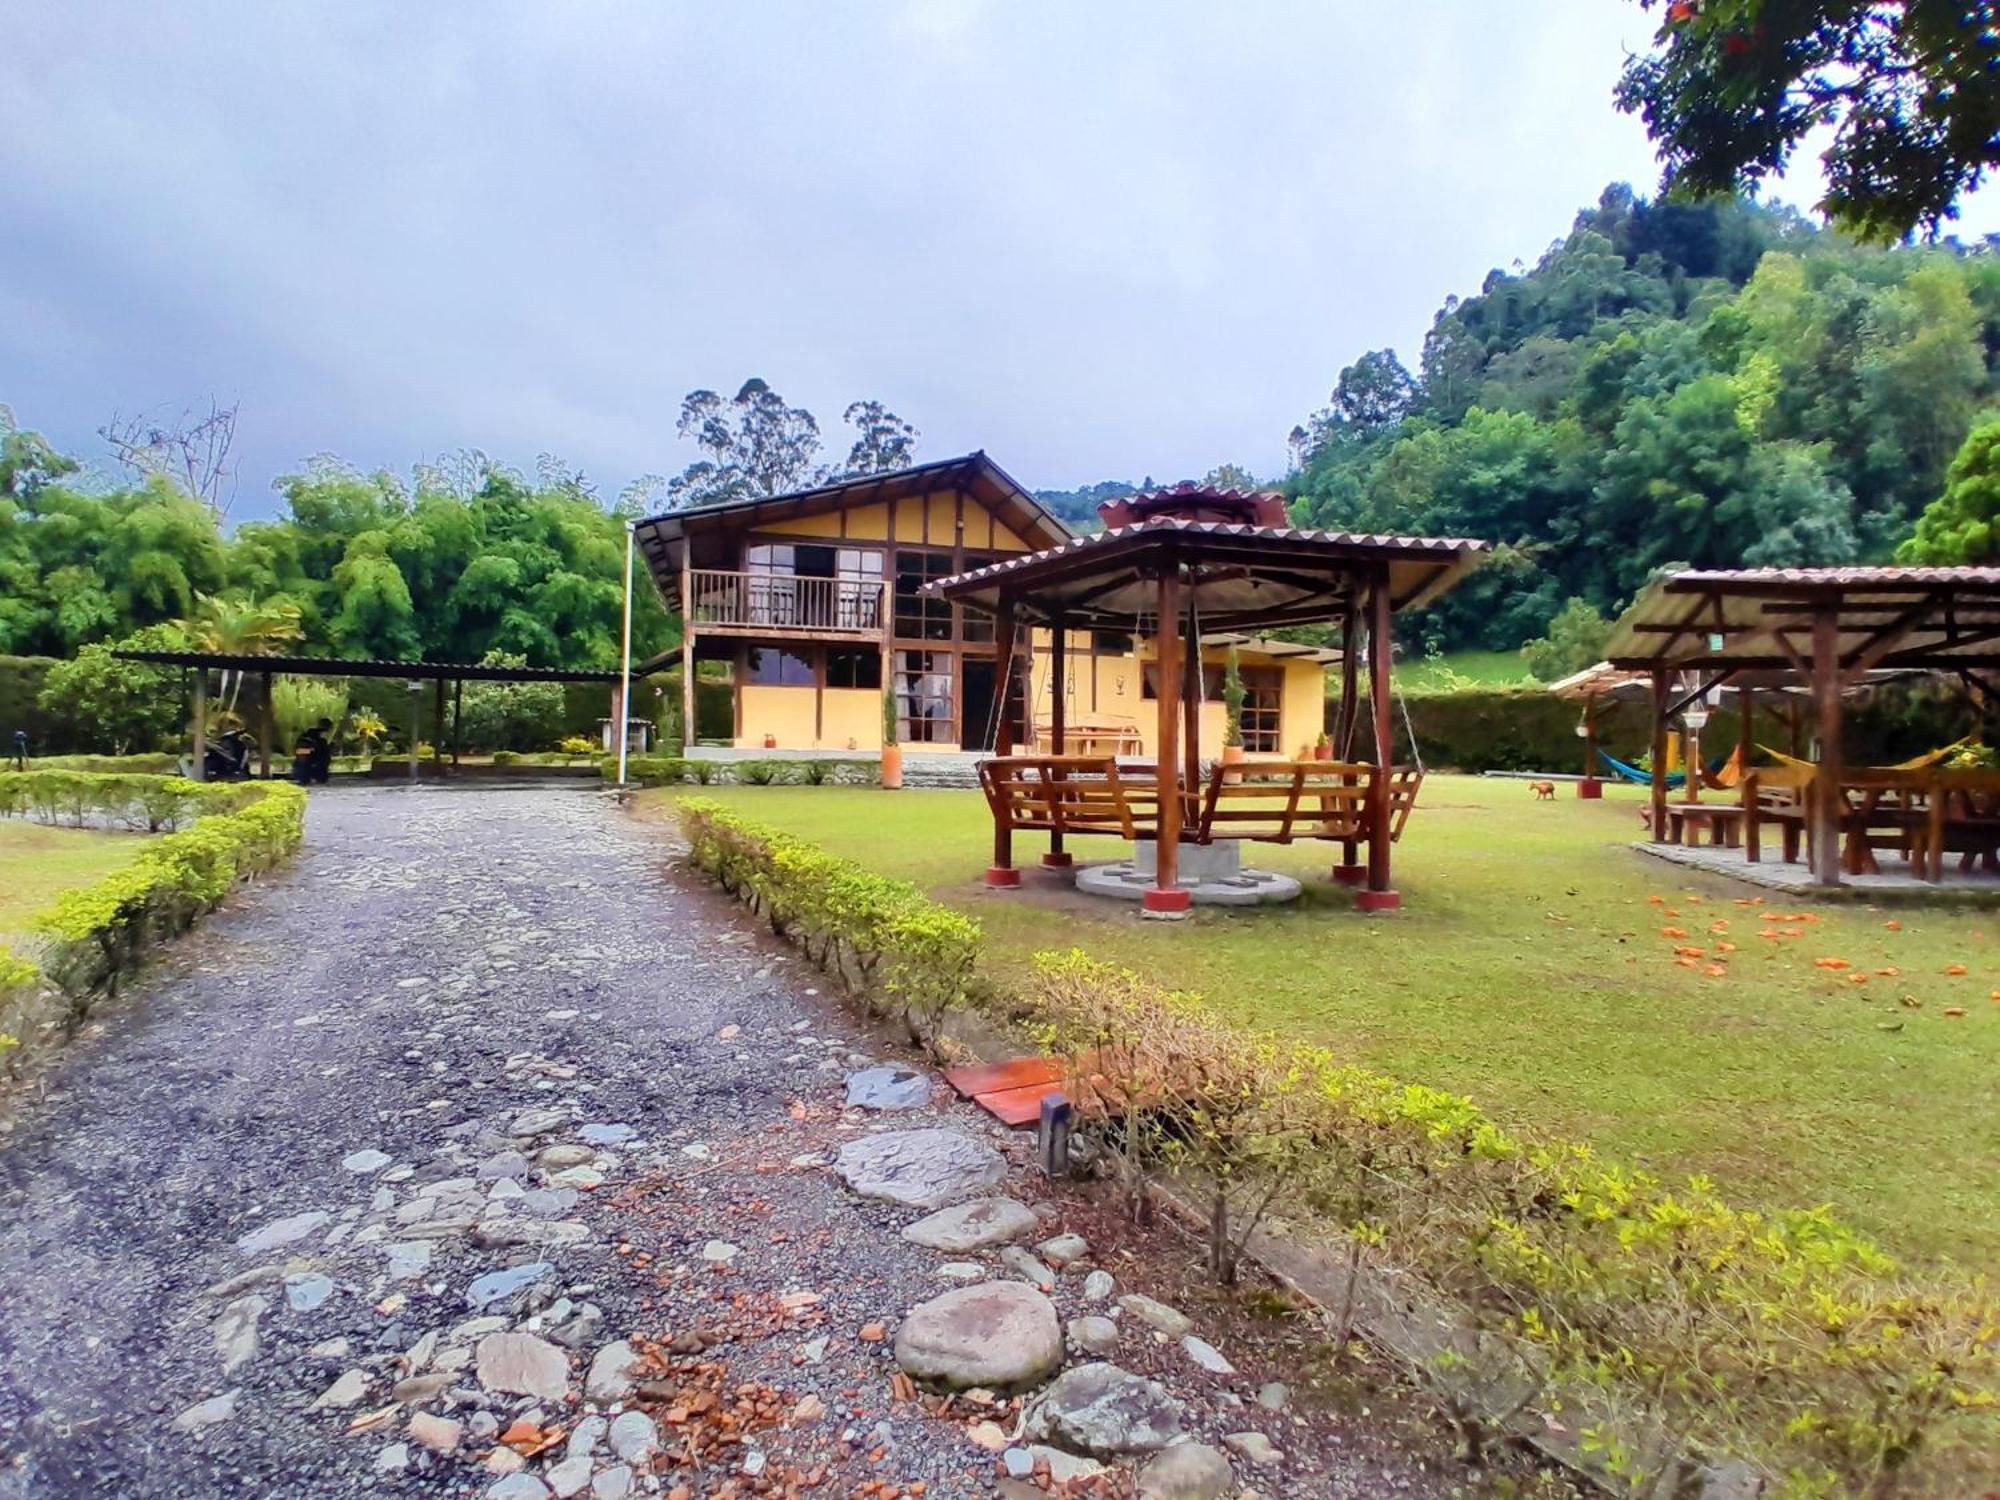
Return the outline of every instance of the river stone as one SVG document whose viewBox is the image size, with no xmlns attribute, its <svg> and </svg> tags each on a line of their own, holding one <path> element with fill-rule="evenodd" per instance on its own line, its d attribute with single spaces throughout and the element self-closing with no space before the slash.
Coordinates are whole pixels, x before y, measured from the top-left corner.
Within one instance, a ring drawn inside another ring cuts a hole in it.
<svg viewBox="0 0 2000 1500">
<path fill-rule="evenodd" d="M 1209 1342 L 1193 1335 L 1186 1335 L 1181 1341 L 1182 1349 L 1192 1361 L 1206 1371 L 1219 1375 L 1230 1375 L 1235 1373 L 1235 1367 Z"/>
<path fill-rule="evenodd" d="M 341 1165 L 346 1172 L 363 1175 L 371 1174 L 391 1164 L 393 1158 L 380 1150 L 371 1148 L 354 1152 L 342 1158 Z"/>
<path fill-rule="evenodd" d="M 930 1079 L 921 1072 L 893 1065 L 882 1065 L 850 1074 L 846 1081 L 846 1107 L 893 1111 L 921 1108 L 929 1102 L 931 1089 Z"/>
<path fill-rule="evenodd" d="M 608 1405 L 628 1395 L 634 1386 L 633 1368 L 640 1358 L 629 1341 L 619 1340 L 602 1347 L 596 1354 L 589 1369 L 585 1384 L 586 1399 L 601 1405 Z"/>
<path fill-rule="evenodd" d="M 1081 1353 L 1101 1357 L 1114 1353 L 1119 1341 L 1119 1326 L 1111 1319 L 1095 1315 L 1086 1315 L 1071 1320 L 1067 1326 L 1067 1334 L 1070 1344 Z"/>
<path fill-rule="evenodd" d="M 1044 1241 L 1036 1248 L 1041 1258 L 1058 1269 L 1065 1269 L 1089 1255 L 1089 1244 L 1083 1236 L 1072 1233 L 1066 1233 Z"/>
<path fill-rule="evenodd" d="M 467 1288 L 467 1302 L 476 1310 L 482 1310 L 491 1304 L 520 1292 L 553 1273 L 550 1263 L 538 1261 L 488 1273 L 473 1280 Z"/>
<path fill-rule="evenodd" d="M 1091 1271 L 1086 1277 L 1083 1284 L 1083 1295 L 1086 1300 L 1096 1302 L 1108 1300 L 1116 1290 L 1116 1280 L 1110 1273 L 1101 1269 Z"/>
<path fill-rule="evenodd" d="M 623 1145 L 635 1138 L 637 1132 L 631 1125 L 622 1123 L 585 1123 L 578 1132 L 586 1143 L 595 1146 L 612 1146 Z"/>
<path fill-rule="evenodd" d="M 329 1221 L 331 1215 L 323 1211 L 309 1211 L 281 1219 L 244 1234 L 236 1242 L 237 1249 L 246 1253 L 259 1254 L 290 1244 L 311 1234 Z"/>
<path fill-rule="evenodd" d="M 213 1338 L 224 1376 L 232 1373 L 255 1355 L 259 1346 L 259 1321 L 270 1304 L 263 1296 L 251 1295 L 230 1302 L 214 1325 Z"/>
<path fill-rule="evenodd" d="M 1138 1474 L 1139 1500 L 1217 1500 L 1228 1494 L 1234 1483 L 1233 1472 L 1226 1456 L 1215 1448 L 1199 1443 L 1185 1443 L 1170 1447 L 1151 1459 Z"/>
<path fill-rule="evenodd" d="M 1224 1446 L 1258 1467 L 1273 1465 L 1282 1460 L 1282 1454 L 1265 1434 L 1253 1429 L 1225 1435 L 1223 1439 Z"/>
<path fill-rule="evenodd" d="M 625 1464 L 639 1463 L 658 1450 L 657 1428 L 651 1418 L 642 1412 L 629 1410 L 619 1414 L 612 1422 L 608 1434 L 611 1448 Z"/>
<path fill-rule="evenodd" d="M 1178 1339 L 1190 1333 L 1193 1327 L 1192 1320 L 1179 1311 L 1154 1299 L 1138 1294 L 1129 1294 L 1119 1298 L 1118 1303 L 1123 1310 L 1167 1336 Z"/>
<path fill-rule="evenodd" d="M 240 1388 L 236 1388 L 186 1409 L 171 1424 L 176 1431 L 195 1432 L 212 1425 L 229 1420 L 234 1416 Z"/>
<path fill-rule="evenodd" d="M 834 1169 L 847 1185 L 863 1196 L 925 1210 L 936 1209 L 998 1185 L 1006 1177 L 1007 1163 L 992 1147 L 956 1131 L 934 1128 L 874 1134 L 841 1146 Z"/>
<path fill-rule="evenodd" d="M 903 1238 L 911 1243 L 943 1252 L 961 1254 L 1020 1239 L 1037 1228 L 1040 1222 L 1030 1209 L 1015 1200 L 994 1197 L 940 1210 L 904 1228 Z"/>
<path fill-rule="evenodd" d="M 900 1367 L 914 1378 L 953 1389 L 1014 1390 L 1036 1385 L 1063 1362 L 1061 1328 L 1054 1305 L 1042 1294 L 1020 1283 L 999 1281 L 949 1291 L 912 1309 L 904 1318 L 895 1340 L 895 1357 Z"/>
<path fill-rule="evenodd" d="M 295 1311 L 314 1311 L 324 1304 L 335 1291 L 335 1283 L 325 1275 L 317 1273 L 303 1273 L 285 1277 L 284 1286 L 288 1305 Z"/>
<path fill-rule="evenodd" d="M 1184 1407 L 1157 1382 L 1145 1380 L 1113 1364 L 1098 1362 L 1075 1367 L 1063 1373 L 1042 1394 L 1026 1416 L 1027 1436 L 1096 1455 L 1109 1456 L 1154 1452 L 1167 1447 L 1183 1435 Z"/>
<path fill-rule="evenodd" d="M 528 1395 L 550 1400 L 561 1400 L 567 1388 L 569 1369 L 566 1356 L 555 1346 L 531 1334 L 506 1332 L 487 1335 L 477 1346 L 476 1359 L 479 1382 L 487 1391 Z"/>
</svg>

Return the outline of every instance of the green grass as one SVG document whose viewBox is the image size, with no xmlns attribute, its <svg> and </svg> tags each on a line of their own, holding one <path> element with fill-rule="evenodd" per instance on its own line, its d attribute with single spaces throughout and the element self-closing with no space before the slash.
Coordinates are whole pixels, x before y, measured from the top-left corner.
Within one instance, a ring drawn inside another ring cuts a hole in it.
<svg viewBox="0 0 2000 1500">
<path fill-rule="evenodd" d="M 1410 657 L 1397 661 L 1394 675 L 1396 684 L 1405 691 L 1415 693 L 1447 691 L 1455 687 L 1492 687 L 1535 682 L 1518 651 L 1469 651 L 1444 655 L 1438 658 Z"/>
<path fill-rule="evenodd" d="M 66 890 L 92 883 L 135 859 L 143 845 L 143 835 L 52 827 L 16 819 L 0 819 L 0 943 L 16 943 L 27 935 L 30 920 Z"/>
<path fill-rule="evenodd" d="M 1781 1207 L 1827 1202 L 1901 1254 L 2000 1262 L 2000 1003 L 2000 923 L 1991 912 L 1798 903 L 1771 893 L 1766 907 L 1735 904 L 1762 892 L 1656 862 L 1625 847 L 1638 833 L 1639 789 L 1613 789 L 1605 803 L 1537 803 L 1521 781 L 1432 776 L 1396 855 L 1402 913 L 1364 918 L 1324 879 L 1328 846 L 1258 847 L 1256 863 L 1314 878 L 1301 905 L 1255 913 L 1202 912 L 1185 924 L 1142 923 L 1124 905 L 1080 897 L 1035 870 L 1040 841 L 1016 841 L 1029 889 L 988 895 L 978 883 L 991 851 L 990 819 L 977 793 L 734 787 L 693 789 L 884 872 L 905 876 L 984 920 L 994 973 L 1019 973 L 1036 950 L 1076 947 L 1205 995 L 1241 1020 L 1312 1039 L 1398 1077 L 1467 1093 L 1505 1122 L 1564 1133 L 1675 1177 L 1705 1171 L 1743 1202 Z M 1675 964 L 1676 941 L 1707 946 L 1720 939 L 1739 944 L 1721 979 Z M 1801 938 L 1760 939 L 1768 916 L 1808 911 Z M 1089 839 L 1074 849 L 1080 860 L 1114 857 L 1121 845 Z M 1847 976 L 1887 966 L 1902 972 L 1857 986 Z M 1815 967 L 1819 957 L 1848 959 L 1846 972 Z"/>
</svg>

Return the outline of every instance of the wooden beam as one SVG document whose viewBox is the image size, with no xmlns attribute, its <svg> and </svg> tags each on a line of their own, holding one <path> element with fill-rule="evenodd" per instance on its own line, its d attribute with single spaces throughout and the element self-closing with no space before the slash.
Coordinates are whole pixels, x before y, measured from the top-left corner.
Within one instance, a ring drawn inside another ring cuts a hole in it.
<svg viewBox="0 0 2000 1500">
<path fill-rule="evenodd" d="M 1200 638 L 1198 632 L 1198 618 L 1190 588 L 1185 613 L 1185 645 L 1181 678 L 1181 698 L 1183 713 L 1183 786 L 1191 795 L 1200 784 L 1199 759 L 1199 734 L 1200 712 L 1203 696 L 1204 665 L 1201 660 Z"/>
<path fill-rule="evenodd" d="M 1401 902 L 1392 885 L 1390 782 L 1393 765 L 1391 706 L 1392 643 L 1391 632 L 1393 606 L 1387 566 L 1378 570 L 1370 596 L 1369 636 L 1371 711 L 1374 746 L 1375 780 L 1368 813 L 1370 823 L 1367 887 L 1357 898 L 1357 907 L 1370 911 L 1395 909 Z"/>
<path fill-rule="evenodd" d="M 1826 604 L 1816 609 L 1813 623 L 1812 684 L 1819 745 L 1819 761 L 1807 814 L 1813 835 L 1811 855 L 1814 883 L 1831 887 L 1841 885 L 1842 850 L 1841 839 L 1844 803 L 1841 787 L 1843 772 L 1841 671 L 1838 650 L 1838 616 L 1834 605 Z"/>
<path fill-rule="evenodd" d="M 1181 790 L 1178 779 L 1179 684 L 1181 601 L 1177 563 L 1162 570 L 1158 583 L 1155 661 L 1157 674 L 1157 730 L 1155 778 L 1158 806 L 1155 886 L 1143 896 L 1144 911 L 1170 918 L 1187 912 L 1192 898 L 1178 886 L 1178 847 L 1182 823 Z"/>
<path fill-rule="evenodd" d="M 1667 793 L 1666 780 L 1668 675 L 1665 669 L 1656 669 L 1652 672 L 1650 699 L 1652 718 L 1650 741 L 1650 805 L 1651 843 L 1667 843 L 1666 812 Z"/>
<path fill-rule="evenodd" d="M 1853 685 L 1899 642 L 1907 638 L 1912 629 L 1937 607 L 1939 601 L 1934 595 L 1920 601 L 1877 630 L 1849 658 L 1843 669 L 1842 677 L 1843 685 Z"/>
<path fill-rule="evenodd" d="M 1724 685 L 1737 674 L 1733 668 L 1719 673 L 1672 701 L 1665 713 L 1670 718 L 1682 712 L 1697 699 L 1704 697 L 1713 690 Z"/>
</svg>

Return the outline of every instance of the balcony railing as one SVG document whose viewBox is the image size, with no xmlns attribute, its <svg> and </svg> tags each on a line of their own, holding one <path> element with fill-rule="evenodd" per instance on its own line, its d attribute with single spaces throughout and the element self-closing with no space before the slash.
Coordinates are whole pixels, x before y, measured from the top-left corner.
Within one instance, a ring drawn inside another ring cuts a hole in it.
<svg viewBox="0 0 2000 1500">
<path fill-rule="evenodd" d="M 880 635 L 884 618 L 885 582 L 873 580 L 710 570 L 691 570 L 689 615 L 697 626 L 866 635 Z"/>
</svg>

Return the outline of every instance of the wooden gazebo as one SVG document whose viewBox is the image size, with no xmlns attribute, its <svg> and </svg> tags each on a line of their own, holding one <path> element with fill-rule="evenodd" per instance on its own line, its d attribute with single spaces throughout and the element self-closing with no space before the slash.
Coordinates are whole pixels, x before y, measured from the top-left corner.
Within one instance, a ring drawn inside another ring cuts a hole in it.
<svg viewBox="0 0 2000 1500">
<path fill-rule="evenodd" d="M 1013 755 L 1026 733 L 1003 710 L 992 765 L 1017 768 L 1047 787 L 1042 820 L 1026 825 L 1050 831 L 1052 864 L 1068 863 L 1061 842 L 1064 829 L 1156 838 L 1155 878 L 1143 898 L 1147 912 L 1170 916 L 1187 911 L 1191 898 L 1178 882 L 1179 848 L 1185 838 L 1333 836 L 1349 848 L 1340 879 L 1365 884 L 1356 901 L 1365 910 L 1388 910 L 1400 904 L 1391 877 L 1391 619 L 1396 611 L 1430 603 L 1473 567 L 1486 544 L 1465 539 L 1381 536 L 1299 529 L 1290 526 L 1281 496 L 1185 485 L 1106 504 L 1104 531 L 935 582 L 929 591 L 993 615 L 997 657 L 1007 678 L 1023 670 L 1022 633 L 1040 626 L 1050 634 L 1053 757 L 1030 766 Z M 1247 767 L 1235 774 L 1262 785 L 1284 805 L 1267 816 L 1224 827 L 1213 820 L 1224 772 L 1217 766 L 1205 799 L 1195 731 L 1202 693 L 1195 655 L 1204 632 L 1258 632 L 1338 621 L 1343 649 L 1342 692 L 1335 753 L 1348 751 L 1357 719 L 1357 646 L 1366 632 L 1374 746 L 1367 765 Z M 1098 630 L 1152 637 L 1158 716 L 1155 755 L 1142 796 L 1126 797 L 1115 765 L 1097 766 L 1066 756 L 1062 679 L 1069 631 Z M 1309 833 L 1300 806 L 1338 802 L 1326 782 L 1342 775 L 1368 789 L 1351 800 L 1358 816 L 1336 832 Z M 1015 822 L 996 801 L 993 886 L 1018 884 L 1010 843 Z M 1352 862 L 1359 843 L 1368 848 L 1366 874 Z M 1003 679 L 998 702 L 1016 704 Z"/>
<path fill-rule="evenodd" d="M 1800 809 L 1816 884 L 1840 885 L 1844 858 L 1865 851 L 1871 807 L 1909 823 L 1914 813 L 1904 800 L 1931 801 L 1925 813 L 1942 819 L 1945 799 L 1968 788 L 1983 800 L 1991 773 L 1962 773 L 1963 789 L 1941 773 L 1930 773 L 1938 787 L 1916 785 L 1911 767 L 1847 768 L 1842 757 L 1843 693 L 1882 673 L 1925 672 L 1956 679 L 1978 702 L 2000 700 L 2000 567 L 1861 567 L 1680 572 L 1648 586 L 1620 621 L 1605 649 L 1609 669 L 1645 674 L 1652 713 L 1652 837 L 1664 841 L 1671 822 L 1663 767 L 1669 720 L 1722 689 L 1738 690 L 1747 722 L 1759 688 L 1786 681 L 1808 691 L 1819 750 Z M 1929 866 L 1935 879 L 1941 849 L 1931 848 Z"/>
</svg>

